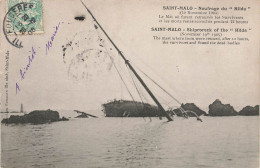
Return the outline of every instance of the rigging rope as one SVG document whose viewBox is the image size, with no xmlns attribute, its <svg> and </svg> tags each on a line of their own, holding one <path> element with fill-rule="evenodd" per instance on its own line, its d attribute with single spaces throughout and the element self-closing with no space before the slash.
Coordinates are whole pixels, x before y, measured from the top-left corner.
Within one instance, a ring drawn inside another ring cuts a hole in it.
<svg viewBox="0 0 260 168">
<path fill-rule="evenodd" d="M 128 71 L 130 75 L 136 89 L 142 102 L 143 103 L 144 103 L 144 99 L 143 101 L 144 98 L 147 103 L 148 103 L 148 99 L 147 99 L 138 85 L 138 81 L 137 83 L 135 79 L 133 76 L 132 72 L 130 71 L 128 65 L 127 68 L 128 66 Z"/>
<path fill-rule="evenodd" d="M 179 104 L 182 105 L 182 103 L 178 100 L 171 94 L 156 82 L 149 76 L 138 67 L 135 65 L 136 68 L 148 78 L 161 89 L 168 95 L 173 99 Z M 179 108 L 182 114 L 187 114 L 187 112 L 180 106 Z M 169 107 L 167 103 L 166 105 Z"/>
<path fill-rule="evenodd" d="M 143 100 L 141 94 L 138 89 L 134 79 L 128 68 L 127 66 L 127 68 L 129 73 L 135 87 L 135 88 L 137 91 L 142 103 L 143 103 Z"/>
<path fill-rule="evenodd" d="M 134 98 L 126 84 L 123 78 L 115 64 L 113 59 L 111 55 L 109 53 L 107 47 L 104 43 L 106 41 L 102 40 L 104 41 L 99 42 L 103 44 L 103 46 L 105 49 L 111 61 L 117 72 L 120 77 L 120 78 L 125 86 L 128 92 L 135 104 L 136 106 L 136 100 L 135 102 Z M 94 24 L 96 32 L 97 32 L 99 37 L 101 36 L 100 32 L 98 30 L 96 25 Z"/>
<path fill-rule="evenodd" d="M 121 53 L 121 52 L 113 42 L 103 29 L 96 20 L 92 14 L 84 4 L 82 1 L 83 4 L 86 8 L 92 17 L 93 19 L 99 26 L 103 32 L 107 37 L 113 45 L 118 51 L 119 53 L 126 62 L 126 64 L 128 60 L 126 60 L 126 59 Z M 132 98 L 134 101 L 134 99 L 127 86 L 122 77 L 120 73 L 115 65 L 115 64 L 112 60 L 112 58 L 108 52 L 108 54 L 109 56 L 120 77 L 120 78 L 123 82 L 126 87 L 128 92 Z M 165 92 L 170 96 L 177 102 L 180 104 L 182 104 L 168 92 L 164 89 L 158 84 L 142 71 L 139 69 L 142 73 L 143 73 L 158 86 Z M 142 99 L 140 93 L 137 88 L 135 83 L 133 79 L 133 81 L 134 83 L 137 91 L 142 101 Z M 160 103 L 155 99 L 156 98 L 151 95 L 155 101 L 158 105 L 159 107 Z M 170 117 L 169 117 L 166 112 L 166 117 L 167 117 L 169 121 L 172 121 Z M 94 24 L 95 29 L 97 30 L 99 28 Z M 101 41 L 102 44 L 105 41 Z M 144 85 L 142 81 L 139 81 Z M 99 35 L 99 31 L 97 31 L 98 33 Z M 131 79 L 132 77 L 130 73 Z M 101 46 L 104 47 L 104 46 L 105 45 Z M 129 66 L 131 66 L 130 63 Z M 161 117 L 160 118 L 161 120 Z"/>
<path fill-rule="evenodd" d="M 135 65 L 137 69 L 141 72 L 147 77 L 155 84 L 167 94 L 172 98 L 178 103 L 181 105 L 182 103 L 178 100 L 172 95 L 161 86 L 156 82 L 149 76 L 139 68 Z"/>
<path fill-rule="evenodd" d="M 135 103 L 135 101 L 132 94 L 131 94 L 129 89 L 126 84 L 123 78 L 122 77 L 122 76 L 118 70 L 115 64 L 114 63 L 113 61 L 113 65 L 115 68 L 120 77 L 120 78 L 124 84 L 129 94 L 133 100 Z M 110 54 L 109 57 L 111 57 Z"/>
<path fill-rule="evenodd" d="M 146 112 L 145 108 L 144 107 L 144 103 L 142 97 L 142 95 L 144 99 L 146 99 L 142 93 L 140 89 L 136 83 L 130 71 L 128 65 L 127 68 L 130 75 L 136 89 L 138 93 L 142 103 L 142 111 L 145 112 Z M 152 121 L 150 115 L 149 117 L 150 121 Z M 142 118 L 146 121 L 144 117 Z"/>
<path fill-rule="evenodd" d="M 112 61 L 113 65 L 115 68 L 120 77 L 120 78 L 125 86 L 127 90 L 127 91 L 131 97 L 135 105 L 136 110 L 138 111 L 138 108 L 137 103 L 134 98 L 126 84 L 126 83 L 123 78 L 121 74 L 120 73 L 120 72 L 115 64 L 115 62 L 114 62 L 112 57 L 109 53 L 106 45 L 104 44 L 105 40 L 104 40 L 100 42 L 105 49 L 107 53 L 108 54 L 111 61 Z M 94 24 L 95 25 L 95 29 L 99 36 L 101 36 L 100 32 L 98 30 L 96 25 Z M 124 70 L 121 68 L 120 63 L 118 64 L 121 71 L 123 72 Z M 129 112 L 129 114 L 127 116 L 131 114 Z M 122 90 L 121 91 L 122 93 Z"/>
</svg>

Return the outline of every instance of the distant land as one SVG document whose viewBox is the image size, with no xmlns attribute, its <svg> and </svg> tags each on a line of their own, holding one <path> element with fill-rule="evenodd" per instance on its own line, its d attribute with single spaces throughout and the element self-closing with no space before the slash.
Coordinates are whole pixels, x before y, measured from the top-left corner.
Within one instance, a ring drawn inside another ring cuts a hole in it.
<svg viewBox="0 0 260 168">
<path fill-rule="evenodd" d="M 0 112 L 1 113 L 22 113 L 24 112 L 12 111 L 10 112 Z"/>
</svg>

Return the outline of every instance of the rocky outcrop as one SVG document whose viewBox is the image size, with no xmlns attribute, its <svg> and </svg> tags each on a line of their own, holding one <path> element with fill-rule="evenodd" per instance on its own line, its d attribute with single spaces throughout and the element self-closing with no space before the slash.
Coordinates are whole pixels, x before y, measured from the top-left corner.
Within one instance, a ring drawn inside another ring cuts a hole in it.
<svg viewBox="0 0 260 168">
<path fill-rule="evenodd" d="M 195 117 L 194 113 L 191 113 L 194 112 L 199 116 L 203 115 L 207 115 L 207 113 L 206 112 L 202 110 L 193 103 L 185 103 L 187 104 L 182 104 L 181 106 L 187 113 L 190 117 Z M 182 111 L 181 113 L 180 109 L 175 109 L 173 110 L 177 115 L 178 116 L 183 116 Z M 192 112 L 190 112 L 191 110 Z"/>
<path fill-rule="evenodd" d="M 58 120 L 60 121 L 69 121 L 69 119 L 64 117 L 63 117 Z"/>
<path fill-rule="evenodd" d="M 239 110 L 239 115 L 246 116 L 255 116 L 259 115 L 259 105 L 254 106 L 256 107 L 248 106 L 244 107 L 240 112 Z"/>
<path fill-rule="evenodd" d="M 9 118 L 5 119 L 2 120 L 2 123 L 9 124 L 13 123 L 16 124 L 24 124 L 28 123 L 37 124 L 41 124 L 50 122 L 63 121 L 67 121 L 68 119 L 64 117 L 60 119 L 59 117 L 59 113 L 57 111 L 47 110 L 36 110 L 22 116 L 15 115 L 11 115 Z"/>
<path fill-rule="evenodd" d="M 209 105 L 209 116 L 234 116 L 238 115 L 238 112 L 236 111 L 235 110 L 230 104 L 222 104 L 222 102 L 218 99 L 216 99 L 213 103 Z"/>
</svg>

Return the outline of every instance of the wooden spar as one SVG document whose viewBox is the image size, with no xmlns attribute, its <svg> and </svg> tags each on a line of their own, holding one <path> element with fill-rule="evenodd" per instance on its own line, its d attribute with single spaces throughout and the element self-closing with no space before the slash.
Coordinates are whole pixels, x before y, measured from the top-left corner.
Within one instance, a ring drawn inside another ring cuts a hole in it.
<svg viewBox="0 0 260 168">
<path fill-rule="evenodd" d="M 76 110 L 74 110 L 75 112 L 83 114 L 87 116 L 90 116 L 94 118 L 98 118 L 98 117 L 87 113 Z"/>
<path fill-rule="evenodd" d="M 173 120 L 169 115 L 164 109 L 160 103 L 153 94 L 141 78 L 132 66 L 129 61 L 130 60 L 127 60 L 120 50 L 118 48 L 111 39 L 93 15 L 83 2 L 81 1 L 83 5 L 87 10 L 90 15 L 91 15 L 93 19 L 98 25 L 109 40 L 118 52 L 125 62 L 126 64 L 131 70 L 135 75 L 139 81 L 151 97 L 157 105 L 160 111 L 165 115 L 168 120 L 169 121 L 173 121 Z"/>
</svg>

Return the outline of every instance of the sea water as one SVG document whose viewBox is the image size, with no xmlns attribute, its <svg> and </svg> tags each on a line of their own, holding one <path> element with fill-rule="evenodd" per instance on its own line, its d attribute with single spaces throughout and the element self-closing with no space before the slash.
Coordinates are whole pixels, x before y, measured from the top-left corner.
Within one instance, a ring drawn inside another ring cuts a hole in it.
<svg viewBox="0 0 260 168">
<path fill-rule="evenodd" d="M 149 118 L 107 118 L 103 117 L 97 118 L 72 118 L 68 121 L 57 122 L 49 124 L 35 125 L 26 124 L 24 125 L 1 125 L 1 159 L 2 161 L 1 166 L 5 168 L 32 168 L 34 167 L 47 168 L 134 168 L 138 167 L 145 168 L 229 168 L 257 168 L 259 164 L 259 128 L 259 118 L 256 116 L 237 116 L 233 117 L 203 117 L 203 122 L 199 122 L 194 118 L 185 119 L 181 118 L 177 118 L 172 122 L 167 122 L 153 117 L 151 122 Z"/>
</svg>

